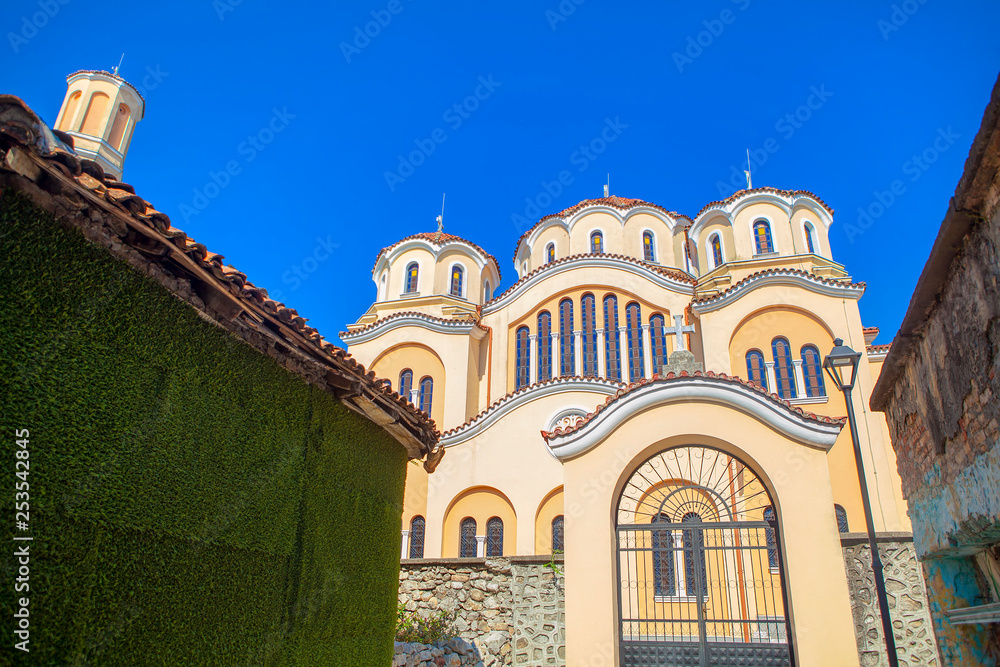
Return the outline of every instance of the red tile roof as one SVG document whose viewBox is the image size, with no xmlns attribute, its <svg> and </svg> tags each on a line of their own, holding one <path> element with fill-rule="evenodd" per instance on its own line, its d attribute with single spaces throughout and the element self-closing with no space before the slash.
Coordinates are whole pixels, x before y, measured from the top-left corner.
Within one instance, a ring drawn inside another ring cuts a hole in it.
<svg viewBox="0 0 1000 667">
<path fill-rule="evenodd" d="M 874 353 L 886 353 L 892 347 L 892 342 L 887 344 L 873 345 L 866 346 L 866 350 L 869 354 Z"/>
<path fill-rule="evenodd" d="M 767 187 L 763 187 L 750 190 L 740 190 L 729 197 L 725 199 L 711 202 L 705 205 L 694 217 L 696 219 L 709 209 L 720 205 L 724 206 L 745 196 L 759 193 L 772 194 L 789 197 L 804 195 L 813 199 L 829 212 L 832 217 L 834 210 L 815 194 L 809 191 L 803 190 L 785 190 Z"/>
<path fill-rule="evenodd" d="M 443 318 L 416 311 L 399 311 L 379 319 L 356 330 L 340 332 L 340 336 L 354 336 L 374 329 L 389 321 L 405 317 L 417 317 L 421 319 L 448 324 L 471 324 L 485 332 L 488 329 L 470 315 L 462 318 Z"/>
<path fill-rule="evenodd" d="M 604 403 L 598 406 L 573 425 L 565 428 L 558 428 L 550 432 L 542 430 L 542 435 L 547 441 L 552 437 L 565 435 L 578 431 L 608 407 L 633 391 L 648 384 L 665 384 L 685 378 L 699 377 L 740 384 L 766 396 L 773 402 L 802 417 L 822 423 L 842 425 L 846 423 L 846 418 L 832 418 L 815 414 L 794 406 L 786 400 L 780 398 L 777 394 L 771 393 L 750 381 L 745 381 L 738 377 L 728 375 L 723 373 L 717 374 L 711 371 L 705 372 L 697 371 L 693 373 L 683 371 L 679 374 L 669 373 L 665 376 L 654 374 L 651 380 L 641 379 L 628 385 L 606 399 Z"/>
<path fill-rule="evenodd" d="M 394 248 L 408 241 L 415 239 L 420 239 L 428 241 L 436 245 L 441 246 L 448 243 L 457 242 L 465 244 L 471 247 L 480 253 L 485 260 L 492 260 L 498 271 L 498 277 L 502 278 L 499 265 L 495 257 L 487 252 L 480 246 L 459 236 L 443 232 L 425 232 L 411 235 L 383 248 L 376 257 L 375 267 L 382 256 L 386 254 Z"/>
<path fill-rule="evenodd" d="M 809 278 L 826 285 L 849 287 L 867 287 L 865 282 L 852 283 L 820 277 L 807 271 L 796 269 L 777 268 L 756 272 L 746 277 L 719 293 L 694 299 L 691 304 L 700 304 L 720 299 L 747 284 L 762 277 L 773 275 L 797 275 Z"/>
<path fill-rule="evenodd" d="M 418 446 L 430 458 L 440 455 L 436 447 L 439 435 L 432 419 L 393 391 L 385 389 L 382 382 L 344 350 L 328 342 L 293 309 L 269 298 L 266 290 L 256 286 L 239 270 L 223 264 L 223 255 L 212 252 L 171 225 L 171 218 L 134 193 L 133 187 L 106 177 L 100 165 L 74 154 L 69 136 L 59 132 L 53 133 L 23 101 L 12 95 L 0 95 L 0 186 L 18 190 L 40 206 L 92 236 L 108 235 L 113 253 L 120 246 L 117 256 L 146 266 L 150 275 L 162 278 L 159 282 L 221 325 L 259 349 L 259 340 L 271 340 L 265 351 L 314 384 L 318 384 L 366 415 L 378 414 L 377 422 L 398 437 Z"/>
</svg>

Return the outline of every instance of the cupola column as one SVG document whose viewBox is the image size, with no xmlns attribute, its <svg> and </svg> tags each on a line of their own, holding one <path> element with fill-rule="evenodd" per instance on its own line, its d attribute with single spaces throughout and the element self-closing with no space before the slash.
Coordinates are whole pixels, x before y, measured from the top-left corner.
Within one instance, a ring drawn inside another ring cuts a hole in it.
<svg viewBox="0 0 1000 667">
<path fill-rule="evenodd" d="M 574 375 L 579 376 L 583 376 L 583 369 L 582 371 L 583 364 L 582 341 L 582 331 L 573 331 L 574 349 L 575 352 L 574 357 Z"/>
<path fill-rule="evenodd" d="M 800 358 L 793 360 L 794 373 L 796 380 L 796 391 L 797 397 L 805 397 L 807 394 L 804 380 L 803 367 L 803 362 Z"/>
<path fill-rule="evenodd" d="M 642 331 L 643 349 L 644 377 L 648 379 L 652 377 L 652 352 L 650 328 L 650 324 L 642 324 L 641 327 Z"/>
<path fill-rule="evenodd" d="M 618 343 L 617 347 L 620 361 L 620 374 L 623 381 L 629 384 L 632 380 L 631 375 L 631 366 L 627 344 L 626 327 L 620 326 L 617 331 Z"/>
<path fill-rule="evenodd" d="M 603 378 L 607 378 L 607 369 L 605 355 L 605 337 L 606 333 L 604 329 L 597 329 L 597 377 Z"/>
<path fill-rule="evenodd" d="M 774 361 L 765 361 L 766 372 L 768 387 L 768 391 L 771 393 L 777 393 L 777 386 L 774 368 Z"/>
<path fill-rule="evenodd" d="M 529 384 L 533 384 L 537 382 L 538 376 L 538 366 L 539 362 L 538 347 L 536 343 L 538 338 L 537 334 L 529 334 L 529 349 L 535 354 L 533 355 L 529 354 Z"/>
</svg>

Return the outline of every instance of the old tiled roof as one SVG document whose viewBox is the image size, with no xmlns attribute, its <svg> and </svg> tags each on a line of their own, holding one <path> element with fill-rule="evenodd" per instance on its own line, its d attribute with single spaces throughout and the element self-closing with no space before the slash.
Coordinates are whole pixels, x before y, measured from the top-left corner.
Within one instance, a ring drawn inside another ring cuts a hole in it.
<svg viewBox="0 0 1000 667">
<path fill-rule="evenodd" d="M 750 190 L 742 190 L 738 191 L 726 199 L 711 202 L 705 205 L 694 217 L 696 219 L 709 209 L 718 206 L 724 206 L 745 196 L 760 193 L 791 197 L 803 195 L 808 196 L 815 200 L 833 216 L 834 210 L 819 197 L 810 191 L 802 190 L 785 190 L 767 187 L 763 187 Z"/>
<path fill-rule="evenodd" d="M 478 320 L 474 319 L 471 315 L 460 318 L 443 318 L 434 316 L 416 311 L 399 311 L 379 319 L 356 330 L 339 332 L 341 337 L 358 335 L 374 329 L 390 321 L 406 317 L 414 317 L 428 321 L 441 323 L 446 325 L 453 324 L 471 324 L 484 331 L 488 331 Z"/>
<path fill-rule="evenodd" d="M 388 253 L 394 248 L 410 240 L 419 239 L 425 240 L 439 246 L 452 242 L 457 242 L 465 244 L 473 248 L 488 260 L 492 260 L 498 271 L 498 276 L 502 278 L 500 271 L 499 265 L 495 257 L 487 252 L 480 246 L 459 236 L 443 232 L 426 232 L 410 235 L 382 249 L 376 257 L 375 267 L 382 256 Z"/>
<path fill-rule="evenodd" d="M 15 189 L 65 223 L 77 227 L 91 240 L 155 279 L 210 318 L 310 382 L 328 390 L 350 408 L 377 422 L 405 446 L 413 459 L 426 456 L 436 464 L 443 450 L 437 445 L 439 435 L 432 420 L 376 378 L 344 350 L 328 342 L 295 311 L 268 297 L 267 291 L 254 285 L 243 272 L 223 263 L 223 255 L 211 252 L 172 225 L 169 217 L 135 194 L 134 187 L 106 177 L 101 166 L 72 152 L 72 137 L 49 129 L 18 97 L 0 94 L 0 189 Z"/>
<path fill-rule="evenodd" d="M 863 332 L 867 334 L 868 333 L 876 333 L 876 334 L 880 331 L 879 327 L 873 327 L 863 327 Z"/>
<path fill-rule="evenodd" d="M 638 207 L 647 207 L 655 209 L 671 217 L 686 219 L 686 217 L 674 211 L 670 211 L 658 205 L 638 199 L 613 196 L 584 200 L 557 213 L 544 216 L 536 223 L 522 234 L 515 246 L 514 262 L 517 262 L 517 250 L 525 238 L 540 225 L 550 219 L 571 216 L 589 206 L 606 206 L 625 211 Z"/>
<path fill-rule="evenodd" d="M 751 282 L 766 276 L 775 276 L 792 275 L 805 277 L 825 285 L 853 288 L 866 286 L 865 282 L 852 283 L 821 277 L 804 270 L 784 268 L 777 268 L 756 272 L 746 277 L 719 293 L 694 299 L 692 305 L 702 304 L 721 299 Z"/>
<path fill-rule="evenodd" d="M 691 374 L 683 370 L 680 374 L 670 373 L 664 376 L 655 373 L 651 379 L 641 379 L 624 387 L 613 395 L 608 397 L 603 404 L 597 406 L 594 411 L 590 412 L 571 426 L 564 428 L 558 428 L 551 432 L 542 431 L 543 436 L 547 441 L 552 437 L 565 435 L 578 431 L 593 419 L 602 411 L 631 392 L 643 386 L 650 384 L 664 384 L 684 378 L 698 377 L 709 378 L 721 381 L 741 384 L 768 397 L 772 401 L 804 418 L 822 423 L 835 424 L 846 424 L 846 418 L 832 418 L 805 411 L 750 381 L 745 381 L 738 377 L 720 373 L 697 371 Z"/>
<path fill-rule="evenodd" d="M 876 353 L 887 353 L 893 343 L 888 344 L 872 345 L 867 346 L 866 350 L 869 354 Z"/>
<path fill-rule="evenodd" d="M 67 79 L 81 73 L 88 74 L 100 74 L 125 83 L 132 87 L 141 100 L 145 103 L 144 98 L 138 88 L 117 74 L 104 70 L 79 70 L 68 75 Z"/>
</svg>

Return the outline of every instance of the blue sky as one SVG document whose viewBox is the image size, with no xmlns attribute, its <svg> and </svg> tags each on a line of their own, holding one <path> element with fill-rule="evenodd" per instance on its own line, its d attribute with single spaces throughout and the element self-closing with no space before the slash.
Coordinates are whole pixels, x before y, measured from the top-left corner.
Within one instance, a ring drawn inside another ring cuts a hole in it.
<svg viewBox="0 0 1000 667">
<path fill-rule="evenodd" d="M 878 342 L 889 342 L 897 329 L 959 177 L 1000 66 L 1000 3 L 927 0 L 816 3 L 727 0 L 681 4 L 569 0 L 532 3 L 434 3 L 406 0 L 323 4 L 237 0 L 161 3 L 85 3 L 79 0 L 5 2 L 0 60 L 0 91 L 20 96 L 51 125 L 64 95 L 66 75 L 80 69 L 111 69 L 125 52 L 121 75 L 142 90 L 148 104 L 127 158 L 124 179 L 182 229 L 301 313 L 330 340 L 365 311 L 376 296 L 370 270 L 379 249 L 409 234 L 433 230 L 446 191 L 445 229 L 478 243 L 498 258 L 507 288 L 516 277 L 510 260 L 525 223 L 601 193 L 608 172 L 613 194 L 644 199 L 693 217 L 705 204 L 732 193 L 748 147 L 757 157 L 753 185 L 813 191 L 837 211 L 830 235 L 835 259 L 870 287 L 860 303 L 865 324 L 883 328 Z M 599 153 L 580 151 L 608 127 L 613 138 Z M 570 185 L 553 187 L 563 169 L 571 172 Z"/>
</svg>

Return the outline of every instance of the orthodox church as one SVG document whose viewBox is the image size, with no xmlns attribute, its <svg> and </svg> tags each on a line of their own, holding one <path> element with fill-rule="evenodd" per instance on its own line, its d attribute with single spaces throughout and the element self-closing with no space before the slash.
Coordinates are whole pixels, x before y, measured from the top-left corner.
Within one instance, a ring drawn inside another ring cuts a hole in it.
<svg viewBox="0 0 1000 667">
<path fill-rule="evenodd" d="M 824 377 L 823 360 L 839 338 L 862 355 L 852 396 L 877 532 L 911 531 L 884 417 L 867 406 L 889 346 L 872 344 L 879 330 L 863 327 L 857 303 L 866 291 L 832 255 L 828 237 L 834 211 L 812 192 L 756 188 L 710 203 L 691 218 L 642 200 L 608 195 L 579 203 L 540 220 L 517 240 L 512 258 L 518 281 L 500 294 L 501 270 L 497 259 L 474 242 L 441 231 L 414 234 L 380 250 L 373 268 L 376 302 L 341 336 L 353 356 L 435 420 L 446 452 L 435 474 L 409 467 L 402 528 L 402 558 L 466 558 L 564 553 L 568 665 L 615 645 L 620 664 L 858 664 L 858 646 L 841 536 L 866 527 L 844 396 Z"/>
</svg>

